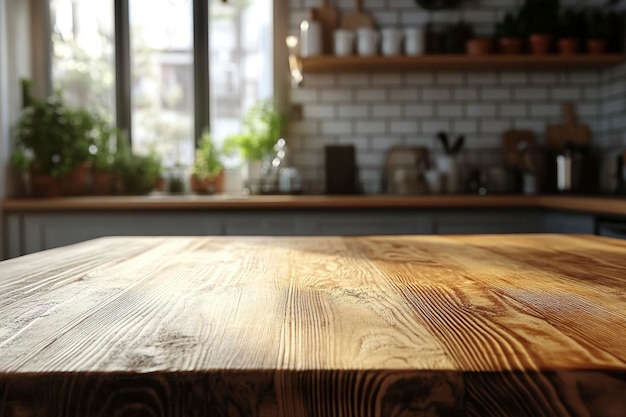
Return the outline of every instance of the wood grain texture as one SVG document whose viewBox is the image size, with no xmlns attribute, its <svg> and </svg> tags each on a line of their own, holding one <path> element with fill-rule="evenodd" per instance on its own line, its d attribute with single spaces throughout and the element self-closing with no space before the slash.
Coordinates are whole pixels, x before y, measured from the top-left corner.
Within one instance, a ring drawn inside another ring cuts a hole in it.
<svg viewBox="0 0 626 417">
<path fill-rule="evenodd" d="M 99 211 L 106 212 L 121 211 L 168 210 L 204 211 L 229 209 L 236 210 L 312 209 L 393 209 L 404 208 L 409 209 L 432 208 L 540 208 L 626 215 L 626 198 L 620 197 L 548 196 L 498 195 L 481 196 L 475 195 L 437 195 L 415 196 L 380 195 L 340 196 L 311 195 L 304 196 L 161 196 L 68 197 L 53 199 L 5 199 L 0 204 L 0 208 L 4 213 L 29 212 Z"/>
<path fill-rule="evenodd" d="M 626 242 L 591 236 L 532 235 L 480 236 L 274 237 L 237 237 L 105 238 L 0 262 L 0 416 L 271 416 L 275 417 L 560 416 L 624 417 L 626 401 Z"/>
<path fill-rule="evenodd" d="M 538 56 L 528 55 L 485 55 L 475 56 L 462 54 L 458 55 L 433 55 L 415 56 L 375 56 L 367 57 L 361 56 L 339 57 L 331 55 L 301 58 L 301 66 L 304 74 L 311 73 L 366 72 L 388 72 L 426 70 L 463 70 L 470 71 L 519 70 L 546 71 L 580 69 L 595 69 L 612 67 L 623 63 L 626 59 L 625 54 L 608 54 L 596 56 L 584 55 L 573 55 L 569 56 L 557 55 Z"/>
</svg>

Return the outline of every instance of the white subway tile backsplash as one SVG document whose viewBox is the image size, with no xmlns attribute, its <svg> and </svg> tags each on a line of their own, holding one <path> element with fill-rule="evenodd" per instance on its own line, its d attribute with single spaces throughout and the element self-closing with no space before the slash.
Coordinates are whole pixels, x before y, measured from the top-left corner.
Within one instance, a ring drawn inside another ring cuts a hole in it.
<svg viewBox="0 0 626 417">
<path fill-rule="evenodd" d="M 497 135 L 501 134 L 505 130 L 511 128 L 511 123 L 507 121 L 496 119 L 487 119 L 480 121 L 480 130 L 482 134 L 493 134 Z"/>
<path fill-rule="evenodd" d="M 364 120 L 355 122 L 355 133 L 359 134 L 374 135 L 378 135 L 386 133 L 386 122 L 381 120 L 382 121 L 375 121 Z"/>
<path fill-rule="evenodd" d="M 436 80 L 436 84 L 440 86 L 448 86 L 461 85 L 465 83 L 465 74 L 461 72 L 451 72 L 445 71 L 447 72 L 440 72 L 435 75 Z"/>
<path fill-rule="evenodd" d="M 317 90 L 301 88 L 297 88 L 299 89 L 294 89 L 290 90 L 290 94 L 291 102 L 295 104 L 308 103 L 314 103 L 318 101 L 319 96 Z"/>
<path fill-rule="evenodd" d="M 442 151 L 435 135 L 440 131 L 466 135 L 466 150 L 460 155 L 464 163 L 476 166 L 502 165 L 501 135 L 508 128 L 531 129 L 543 142 L 546 124 L 563 121 L 562 104 L 568 101 L 575 101 L 580 122 L 592 126 L 595 144 L 605 147 L 626 148 L 626 64 L 604 70 L 518 71 L 494 71 L 478 72 L 462 70 L 390 72 L 362 71 L 347 73 L 305 74 L 304 84 L 290 91 L 290 103 L 301 105 L 304 119 L 291 122 L 288 131 L 294 162 L 301 170 L 308 191 L 323 191 L 323 149 L 326 144 L 350 143 L 356 146 L 363 186 L 366 191 L 378 191 L 384 154 L 391 146 L 400 144 L 426 146 L 434 153 Z M 465 0 L 457 10 L 428 12 L 418 7 L 413 0 L 365 0 L 365 9 L 374 16 L 379 27 L 423 26 L 428 22 L 454 23 L 462 19 L 474 25 L 477 34 L 492 34 L 494 22 L 518 3 L 507 0 Z M 320 7 L 320 0 L 289 0 L 290 33 L 297 34 L 300 21 L 308 16 L 310 7 Z M 354 0 L 338 0 L 330 3 L 345 13 L 354 10 Z M 580 4 L 581 0 L 562 0 L 564 4 Z"/>
<path fill-rule="evenodd" d="M 545 88 L 531 87 L 533 88 L 525 87 L 514 88 L 514 96 L 513 96 L 515 100 L 529 101 L 533 101 L 544 100 L 548 99 L 548 90 Z"/>
<path fill-rule="evenodd" d="M 424 103 L 420 104 L 412 104 L 406 105 L 404 113 L 406 117 L 430 117 L 434 116 L 435 112 L 435 105 L 431 103 Z"/>
<path fill-rule="evenodd" d="M 579 100 L 582 94 L 580 88 L 574 87 L 563 87 L 561 88 L 554 88 L 551 93 L 552 99 L 557 100 Z"/>
<path fill-rule="evenodd" d="M 398 104 L 375 104 L 371 106 L 371 115 L 376 118 L 381 117 L 388 117 L 392 118 L 401 116 L 403 113 L 402 106 Z"/>
<path fill-rule="evenodd" d="M 368 86 L 372 84 L 370 75 L 366 73 L 356 73 L 358 74 L 350 73 L 342 73 L 338 75 L 338 85 L 345 87 L 352 86 Z"/>
<path fill-rule="evenodd" d="M 479 94 L 479 90 L 475 86 L 470 88 L 455 88 L 452 90 L 453 100 L 456 101 L 471 101 L 478 100 Z"/>
<path fill-rule="evenodd" d="M 553 118 L 561 116 L 561 105 L 556 103 L 547 104 L 539 103 L 532 103 L 530 106 L 530 115 L 534 117 L 544 118 L 547 117 Z"/>
<path fill-rule="evenodd" d="M 502 104 L 498 106 L 499 110 L 499 115 L 506 117 L 515 117 L 520 118 L 528 116 L 527 105 L 525 104 Z"/>
<path fill-rule="evenodd" d="M 466 107 L 466 115 L 469 117 L 483 118 L 486 117 L 492 117 L 496 115 L 496 106 L 493 104 L 471 104 Z"/>
<path fill-rule="evenodd" d="M 417 121 L 403 120 L 393 120 L 389 121 L 389 130 L 391 134 L 417 134 L 418 126 Z"/>
<path fill-rule="evenodd" d="M 352 134 L 353 131 L 352 126 L 352 122 L 342 121 L 321 121 L 321 130 L 322 134 L 333 135 L 343 135 Z"/>
<path fill-rule="evenodd" d="M 333 105 L 325 104 L 307 104 L 303 106 L 303 115 L 305 119 L 331 119 L 335 118 L 335 108 Z"/>
<path fill-rule="evenodd" d="M 526 85 L 528 82 L 528 74 L 521 72 L 504 72 L 499 74 L 499 84 L 508 86 L 519 85 Z"/>
<path fill-rule="evenodd" d="M 385 86 L 396 86 L 404 84 L 404 78 L 403 74 L 397 73 L 381 73 L 377 74 L 372 74 L 372 84 L 376 85 Z"/>
<path fill-rule="evenodd" d="M 487 101 L 507 101 L 511 100 L 512 95 L 511 93 L 511 89 L 506 87 L 495 87 L 491 88 L 486 88 L 480 89 L 480 93 L 482 100 Z"/>
<path fill-rule="evenodd" d="M 353 103 L 355 96 L 353 90 L 344 88 L 342 89 L 325 89 L 320 91 L 320 103 L 334 103 L 338 102 L 345 103 Z"/>
<path fill-rule="evenodd" d="M 435 88 L 431 87 L 426 87 L 422 89 L 422 100 L 425 101 L 435 102 L 440 101 L 448 101 L 452 98 L 452 94 L 450 89 L 439 87 Z"/>
<path fill-rule="evenodd" d="M 406 80 L 406 84 L 409 86 L 431 86 L 435 84 L 435 73 L 431 72 L 414 72 L 405 74 Z"/>
<path fill-rule="evenodd" d="M 464 110 L 462 105 L 456 104 L 439 104 L 436 108 L 436 115 L 440 117 L 446 118 L 459 117 L 463 116 Z"/>
<path fill-rule="evenodd" d="M 338 105 L 338 115 L 340 119 L 360 118 L 367 117 L 369 114 L 368 106 L 366 105 L 344 104 Z"/>
<path fill-rule="evenodd" d="M 388 96 L 386 90 L 381 88 L 378 89 L 374 88 L 370 88 L 366 89 L 360 89 L 356 91 L 356 102 L 378 102 L 386 100 Z"/>
<path fill-rule="evenodd" d="M 422 134 L 426 135 L 430 134 L 434 135 L 441 131 L 449 131 L 451 123 L 449 121 L 437 120 L 428 120 L 423 122 L 422 123 Z"/>
<path fill-rule="evenodd" d="M 395 88 L 388 90 L 388 94 L 389 102 L 417 102 L 420 98 L 419 90 L 412 86 L 408 86 L 404 88 Z"/>
<path fill-rule="evenodd" d="M 452 122 L 452 131 L 458 134 L 478 134 L 478 120 L 466 120 L 454 119 Z"/>
</svg>

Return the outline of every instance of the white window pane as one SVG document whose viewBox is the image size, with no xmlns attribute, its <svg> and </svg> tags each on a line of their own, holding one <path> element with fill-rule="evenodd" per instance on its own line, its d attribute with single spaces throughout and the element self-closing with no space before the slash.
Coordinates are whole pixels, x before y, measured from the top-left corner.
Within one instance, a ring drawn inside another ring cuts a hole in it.
<svg viewBox="0 0 626 417">
<path fill-rule="evenodd" d="M 193 25 L 191 0 L 129 0 L 131 51 L 131 73 L 132 79 L 131 94 L 133 151 L 142 155 L 154 149 L 161 157 L 165 166 L 180 164 L 189 165 L 193 162 L 194 148 L 194 93 L 193 70 Z"/>
<path fill-rule="evenodd" d="M 50 0 L 51 11 L 52 41 L 53 52 L 52 57 L 52 79 L 54 89 L 62 91 L 68 103 L 98 111 L 114 119 L 115 103 L 114 35 L 113 0 L 100 1 L 84 0 Z"/>
<path fill-rule="evenodd" d="M 211 126 L 212 134 L 216 142 L 222 142 L 227 135 L 239 132 L 242 117 L 256 100 L 273 96 L 272 12 L 273 0 L 234 0 L 226 4 L 219 0 L 212 0 L 210 10 L 210 44 Z"/>
</svg>

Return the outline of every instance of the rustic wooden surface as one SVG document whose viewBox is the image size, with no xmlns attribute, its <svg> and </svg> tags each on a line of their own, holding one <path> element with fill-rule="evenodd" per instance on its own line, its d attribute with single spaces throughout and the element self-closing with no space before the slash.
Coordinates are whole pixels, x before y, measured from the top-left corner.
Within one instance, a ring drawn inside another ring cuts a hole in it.
<svg viewBox="0 0 626 417">
<path fill-rule="evenodd" d="M 608 68 L 623 63 L 626 59 L 625 54 L 583 55 L 550 55 L 534 56 L 529 54 L 511 55 L 500 55 L 496 54 L 475 56 L 464 54 L 453 55 L 447 54 L 442 55 L 432 54 L 433 55 L 410 56 L 353 56 L 341 57 L 330 55 L 300 58 L 303 73 L 326 73 L 349 72 L 386 72 L 430 70 L 457 70 L 461 69 L 470 71 L 521 70 L 543 71 Z"/>
<path fill-rule="evenodd" d="M 0 262 L 0 416 L 191 416 L 258 417 L 566 416 L 623 417 L 626 410 L 626 241 L 590 236 L 531 235 L 481 236 L 280 237 L 264 238 L 240 237 L 105 238 Z"/>
<path fill-rule="evenodd" d="M 502 195 L 435 195 L 413 196 L 376 195 L 340 196 L 312 195 L 302 196 L 231 196 L 227 195 L 207 196 L 121 196 L 99 197 L 66 197 L 54 199 L 8 199 L 0 202 L 0 208 L 4 213 L 23 212 L 104 211 L 186 210 L 191 211 L 219 210 L 230 209 L 236 210 L 311 209 L 404 209 L 451 208 L 537 208 L 582 211 L 622 215 L 626 215 L 626 198 L 620 197 L 548 196 Z"/>
</svg>

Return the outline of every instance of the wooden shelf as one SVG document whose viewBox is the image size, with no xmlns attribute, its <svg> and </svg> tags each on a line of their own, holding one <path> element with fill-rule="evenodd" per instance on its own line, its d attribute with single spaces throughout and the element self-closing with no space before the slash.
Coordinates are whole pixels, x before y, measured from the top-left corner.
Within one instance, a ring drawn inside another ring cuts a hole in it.
<svg viewBox="0 0 626 417">
<path fill-rule="evenodd" d="M 607 68 L 626 62 L 626 55 L 622 54 L 588 55 L 580 55 L 571 56 L 549 55 L 544 56 L 522 55 L 489 55 L 485 56 L 453 55 L 395 56 L 390 57 L 386 56 L 361 57 L 357 56 L 346 57 L 324 56 L 304 58 L 299 59 L 304 73 L 343 72 L 380 72 L 434 70 L 459 70 L 476 71 L 499 70 L 522 70 L 545 71 Z"/>
</svg>

